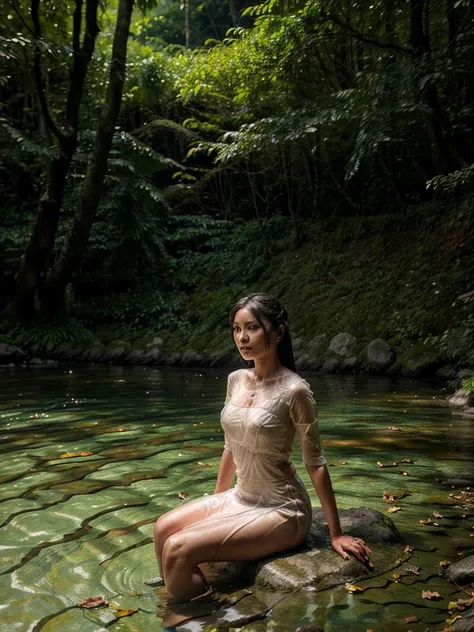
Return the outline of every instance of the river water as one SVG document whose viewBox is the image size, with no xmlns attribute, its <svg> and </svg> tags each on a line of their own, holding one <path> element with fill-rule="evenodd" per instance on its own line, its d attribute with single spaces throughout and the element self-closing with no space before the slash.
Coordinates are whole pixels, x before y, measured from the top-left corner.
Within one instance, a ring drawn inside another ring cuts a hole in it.
<svg viewBox="0 0 474 632">
<path fill-rule="evenodd" d="M 225 395 L 226 373 L 212 370 L 90 367 L 52 370 L 6 370 L 0 373 L 0 631 L 5 632 L 95 632 L 106 629 L 116 632 L 160 632 L 163 628 L 157 614 L 157 594 L 143 582 L 157 576 L 152 539 L 154 519 L 180 503 L 213 491 L 224 440 L 218 419 Z M 474 424 L 445 406 L 441 387 L 426 381 L 386 377 L 305 375 L 316 396 L 322 438 L 339 508 L 369 506 L 385 513 L 390 505 L 382 499 L 384 490 L 408 491 L 409 495 L 395 503 L 403 509 L 390 515 L 408 543 L 415 549 L 411 562 L 420 566 L 420 574 L 395 579 L 391 572 L 364 583 L 364 593 L 350 594 L 342 587 L 321 593 L 304 592 L 274 608 L 267 619 L 244 626 L 245 630 L 282 632 L 317 623 L 327 632 L 419 630 L 445 628 L 449 601 L 466 596 L 440 574 L 439 561 L 454 561 L 474 549 L 473 515 L 466 512 L 465 499 L 473 482 Z M 113 607 L 85 610 L 77 607 L 77 601 L 103 594 Z M 318 501 L 295 444 L 294 460 L 316 506 Z M 422 599 L 422 590 L 439 591 L 441 600 Z M 377 461 L 386 464 L 396 461 L 399 466 L 379 468 Z M 406 625 L 407 616 L 418 616 L 419 622 Z M 440 526 L 419 524 L 430 518 Z"/>
</svg>

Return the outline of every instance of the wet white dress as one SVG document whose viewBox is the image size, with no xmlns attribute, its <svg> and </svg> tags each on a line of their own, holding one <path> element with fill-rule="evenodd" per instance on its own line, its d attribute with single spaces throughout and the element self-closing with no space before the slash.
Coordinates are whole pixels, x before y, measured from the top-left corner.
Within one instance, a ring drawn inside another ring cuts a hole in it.
<svg viewBox="0 0 474 632">
<path fill-rule="evenodd" d="M 326 462 L 320 443 L 315 402 L 309 383 L 295 373 L 289 372 L 277 377 L 257 381 L 253 369 L 239 369 L 228 376 L 226 401 L 221 414 L 221 422 L 225 435 L 225 449 L 231 450 L 236 468 L 236 485 L 227 491 L 191 501 L 188 505 L 198 504 L 204 518 L 198 525 L 204 529 L 218 528 L 222 533 L 221 543 L 227 542 L 243 529 L 255 531 L 259 538 L 267 536 L 281 524 L 290 521 L 294 538 L 287 543 L 290 548 L 302 542 L 308 533 L 311 525 L 311 504 L 309 496 L 291 461 L 292 445 L 296 433 L 300 442 L 304 464 L 318 466 Z"/>
</svg>

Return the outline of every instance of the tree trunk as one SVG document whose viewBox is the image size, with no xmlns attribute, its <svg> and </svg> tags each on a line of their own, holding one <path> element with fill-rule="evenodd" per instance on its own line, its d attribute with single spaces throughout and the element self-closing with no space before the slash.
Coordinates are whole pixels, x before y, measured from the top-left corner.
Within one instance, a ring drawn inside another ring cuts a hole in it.
<svg viewBox="0 0 474 632">
<path fill-rule="evenodd" d="M 420 97 L 426 111 L 425 120 L 429 137 L 433 168 L 435 175 L 445 174 L 460 167 L 464 164 L 455 150 L 450 144 L 447 138 L 447 132 L 450 125 L 448 120 L 443 115 L 440 104 L 436 85 L 433 80 L 426 82 L 425 87 L 420 89 Z M 430 43 L 423 27 L 424 15 L 424 4 L 426 0 L 410 0 L 411 14 L 411 44 L 414 51 L 413 58 L 413 63 L 418 65 L 420 58 L 424 55 L 431 55 Z"/>
<path fill-rule="evenodd" d="M 35 298 L 40 284 L 40 280 L 51 254 L 54 244 L 67 177 L 72 159 L 77 147 L 77 140 L 79 113 L 87 71 L 95 46 L 96 37 L 99 32 L 97 21 L 98 0 L 86 0 L 86 26 L 82 48 L 80 44 L 83 0 L 77 0 L 73 18 L 73 47 L 74 55 L 65 116 L 66 120 L 66 131 L 59 128 L 50 111 L 41 70 L 41 48 L 37 43 L 34 53 L 34 72 L 37 95 L 41 106 L 42 118 L 48 135 L 52 134 L 57 137 L 59 148 L 59 157 L 52 159 L 47 167 L 47 179 L 46 190 L 40 200 L 34 229 L 21 260 L 19 269 L 16 276 L 16 293 L 7 311 L 16 321 L 23 322 L 33 319 L 35 314 Z M 31 0 L 31 15 L 37 41 L 41 41 L 42 33 L 39 12 L 40 0 Z"/>
<path fill-rule="evenodd" d="M 185 23 L 185 47 L 189 49 L 190 43 L 190 0 L 184 0 Z"/>
<path fill-rule="evenodd" d="M 455 47 L 456 40 L 457 36 L 457 20 L 456 9 L 454 0 L 446 0 L 446 15 L 448 26 L 448 48 L 452 48 Z"/>
<path fill-rule="evenodd" d="M 99 118 L 94 146 L 89 157 L 88 166 L 79 199 L 79 205 L 74 218 L 71 233 L 65 249 L 51 271 L 41 291 L 40 298 L 42 313 L 49 318 L 63 307 L 65 289 L 81 262 L 87 247 L 97 208 L 101 199 L 104 180 L 115 128 L 119 114 L 125 77 L 127 45 L 134 0 L 120 0 L 118 10 L 113 46 L 108 88 L 105 102 Z"/>
</svg>

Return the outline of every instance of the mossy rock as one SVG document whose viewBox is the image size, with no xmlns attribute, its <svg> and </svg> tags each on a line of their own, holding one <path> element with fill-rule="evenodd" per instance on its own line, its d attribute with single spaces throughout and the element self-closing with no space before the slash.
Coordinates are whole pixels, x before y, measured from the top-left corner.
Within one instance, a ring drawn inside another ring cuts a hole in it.
<svg viewBox="0 0 474 632">
<path fill-rule="evenodd" d="M 106 350 L 105 346 L 101 343 L 97 342 L 87 348 L 86 350 L 82 351 L 77 359 L 85 362 L 98 363 L 102 362 L 105 356 Z"/>
<path fill-rule="evenodd" d="M 402 375 L 410 377 L 428 375 L 433 373 L 443 364 L 443 357 L 437 349 L 421 343 L 417 342 L 412 344 L 401 352 L 397 359 L 401 367 L 400 371 Z"/>
<path fill-rule="evenodd" d="M 201 138 L 194 132 L 173 121 L 166 119 L 155 119 L 146 125 L 134 131 L 134 136 L 148 145 L 156 152 L 180 162 L 184 161 L 189 150 L 194 142 L 198 141 Z"/>
<path fill-rule="evenodd" d="M 385 572 L 396 567 L 403 554 L 404 541 L 391 519 L 380 512 L 368 507 L 340 510 L 339 515 L 344 534 L 364 539 L 372 551 L 371 559 L 375 567 L 373 570 L 363 565 L 353 557 L 346 561 L 332 550 L 326 521 L 322 509 L 314 507 L 312 526 L 308 537 L 303 546 L 291 552 L 254 562 L 230 562 L 225 564 L 226 569 L 243 576 L 250 582 L 260 587 L 282 592 L 291 591 L 297 588 L 309 585 L 321 589 L 356 581 L 370 577 L 375 573 Z"/>
</svg>

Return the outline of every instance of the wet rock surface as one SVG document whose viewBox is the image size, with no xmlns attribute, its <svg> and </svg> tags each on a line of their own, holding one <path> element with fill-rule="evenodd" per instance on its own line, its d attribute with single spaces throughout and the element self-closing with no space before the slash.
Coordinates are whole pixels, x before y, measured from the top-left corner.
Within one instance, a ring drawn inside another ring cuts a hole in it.
<svg viewBox="0 0 474 632">
<path fill-rule="evenodd" d="M 313 509 L 313 521 L 310 533 L 303 546 L 288 553 L 252 563 L 230 563 L 209 565 L 213 571 L 227 572 L 234 576 L 245 577 L 246 581 L 253 584 L 251 593 L 230 607 L 218 610 L 204 620 L 199 618 L 187 621 L 178 626 L 179 632 L 199 632 L 245 626 L 245 630 L 266 630 L 266 619 L 274 608 L 294 608 L 295 601 L 307 599 L 307 591 L 321 590 L 333 586 L 339 586 L 375 576 L 394 567 L 403 555 L 405 546 L 403 539 L 390 518 L 371 508 L 363 507 L 338 511 L 344 534 L 363 538 L 371 548 L 374 569 L 367 568 L 352 557 L 347 562 L 332 550 L 324 515 L 320 508 Z M 316 625 L 300 626 L 301 632 L 320 631 Z M 239 590 L 232 597 L 239 594 Z"/>
<path fill-rule="evenodd" d="M 332 550 L 327 526 L 322 509 L 316 507 L 313 511 L 313 519 L 310 533 L 303 547 L 280 556 L 249 563 L 234 562 L 223 565 L 230 572 L 243 576 L 250 582 L 262 587 L 283 592 L 310 585 L 318 587 L 330 587 L 370 576 L 374 572 L 351 556 L 347 561 Z M 364 539 L 373 552 L 371 559 L 377 573 L 391 568 L 402 555 L 405 542 L 391 519 L 371 508 L 362 508 L 339 510 L 341 524 L 344 534 Z"/>
<path fill-rule="evenodd" d="M 446 576 L 458 585 L 462 586 L 474 582 L 474 555 L 470 555 L 450 565 L 446 570 Z"/>
</svg>

